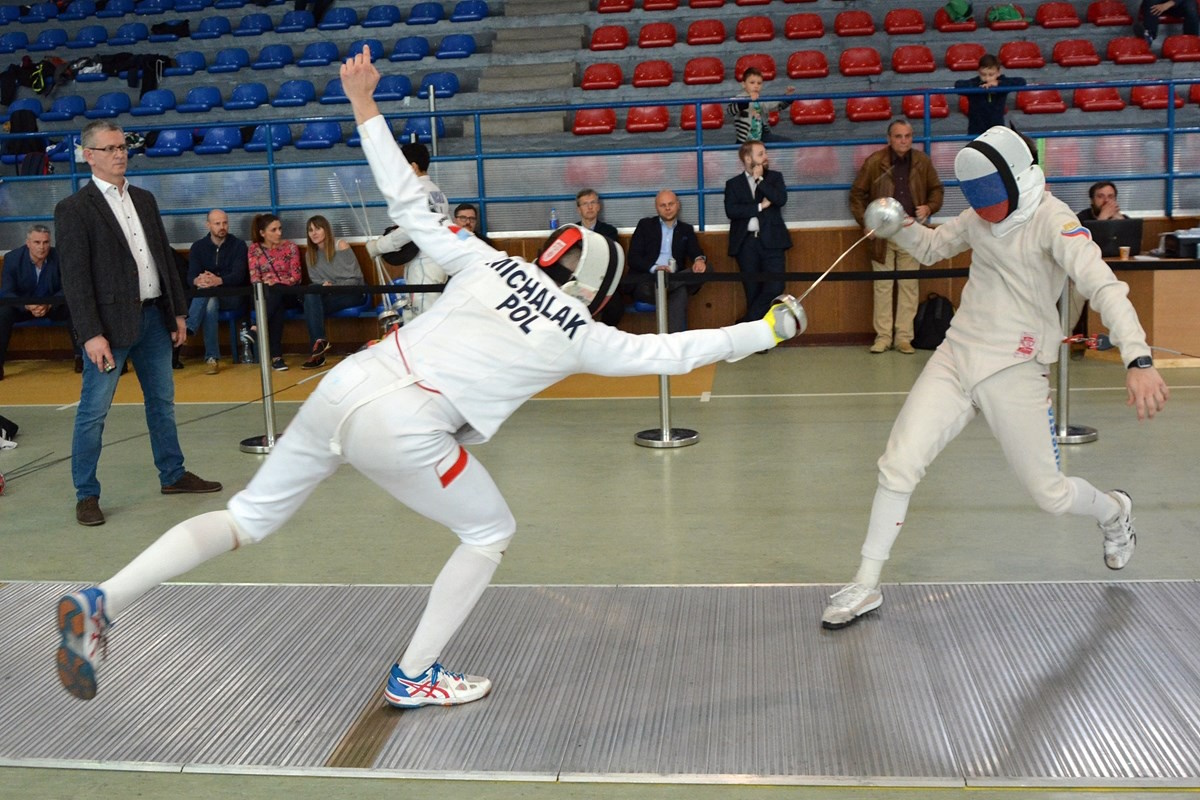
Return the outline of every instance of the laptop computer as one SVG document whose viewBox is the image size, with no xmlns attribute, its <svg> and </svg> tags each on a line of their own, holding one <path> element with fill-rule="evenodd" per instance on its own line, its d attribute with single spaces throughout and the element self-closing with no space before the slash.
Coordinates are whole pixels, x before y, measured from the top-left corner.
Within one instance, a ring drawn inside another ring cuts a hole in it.
<svg viewBox="0 0 1200 800">
<path fill-rule="evenodd" d="M 1124 246 L 1130 247 L 1130 256 L 1137 256 L 1140 252 L 1143 230 L 1143 219 L 1090 220 L 1082 223 L 1091 233 L 1092 239 L 1101 249 L 1103 257 L 1114 258 L 1119 256 L 1119 247 Z"/>
</svg>

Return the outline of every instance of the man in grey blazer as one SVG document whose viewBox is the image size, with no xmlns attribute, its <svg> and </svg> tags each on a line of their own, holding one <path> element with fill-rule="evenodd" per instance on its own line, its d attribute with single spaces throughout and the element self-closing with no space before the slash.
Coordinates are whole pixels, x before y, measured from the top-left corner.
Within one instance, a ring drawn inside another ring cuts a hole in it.
<svg viewBox="0 0 1200 800">
<path fill-rule="evenodd" d="M 132 361 L 144 396 L 150 442 L 163 494 L 217 492 L 222 484 L 203 480 L 185 470 L 175 422 L 172 346 L 185 342 L 187 303 L 154 195 L 129 184 L 125 177 L 128 155 L 123 129 L 110 121 L 98 120 L 85 127 L 80 137 L 84 155 L 93 175 L 80 190 L 56 204 L 55 219 L 62 284 L 75 331 L 84 352 L 84 371 L 72 442 L 72 477 L 77 494 L 76 519 L 81 525 L 100 525 L 106 521 L 99 505 L 100 487 L 97 474 L 104 425 L 125 360 Z"/>
<path fill-rule="evenodd" d="M 762 142 L 750 140 L 739 146 L 739 157 L 745 170 L 727 181 L 724 193 L 725 212 L 730 221 L 728 253 L 737 260 L 740 271 L 747 277 L 770 279 L 743 282 L 748 307 L 741 321 L 761 318 L 785 289 L 785 283 L 781 276 L 786 270 L 786 251 L 793 245 L 780 209 L 787 203 L 787 189 L 781 173 L 769 169 L 769 162 L 766 149 Z"/>
</svg>

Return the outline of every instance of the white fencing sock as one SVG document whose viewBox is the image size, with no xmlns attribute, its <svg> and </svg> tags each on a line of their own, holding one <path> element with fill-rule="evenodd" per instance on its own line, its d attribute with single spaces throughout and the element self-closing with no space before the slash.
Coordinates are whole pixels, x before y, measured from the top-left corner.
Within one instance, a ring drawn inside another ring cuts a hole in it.
<svg viewBox="0 0 1200 800">
<path fill-rule="evenodd" d="M 1068 508 L 1069 513 L 1084 516 L 1091 516 L 1100 523 L 1110 522 L 1121 512 L 1122 508 L 1118 501 L 1107 493 L 1099 490 L 1083 478 L 1067 477 L 1068 481 L 1074 490 L 1074 495 Z"/>
<path fill-rule="evenodd" d="M 900 493 L 881 487 L 877 487 L 872 506 L 867 535 L 862 548 L 862 561 L 854 582 L 872 586 L 878 586 L 883 565 L 890 556 L 890 551 L 902 528 L 912 493 Z"/>
<path fill-rule="evenodd" d="M 206 513 L 189 519 L 170 529 L 109 580 L 99 585 L 106 595 L 106 610 L 110 621 L 145 592 L 165 581 L 184 573 L 217 556 L 235 549 L 240 541 L 232 515 L 226 510 Z"/>
</svg>

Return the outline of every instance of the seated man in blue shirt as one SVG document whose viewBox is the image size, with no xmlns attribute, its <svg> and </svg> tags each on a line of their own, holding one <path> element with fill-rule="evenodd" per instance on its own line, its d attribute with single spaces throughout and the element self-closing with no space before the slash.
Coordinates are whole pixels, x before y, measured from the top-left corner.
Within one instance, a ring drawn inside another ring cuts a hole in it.
<svg viewBox="0 0 1200 800">
<path fill-rule="evenodd" d="M 651 275 L 660 270 L 702 273 L 708 268 L 706 258 L 701 249 L 693 226 L 678 219 L 680 205 L 677 195 L 672 191 L 663 189 L 656 197 L 657 216 L 643 218 L 639 221 L 631 238 L 627 262 L 631 273 Z M 676 284 L 668 289 L 668 332 L 687 330 L 686 310 L 689 297 L 699 291 L 701 283 Z M 645 280 L 634 287 L 635 300 L 650 303 L 655 303 L 655 286 L 653 281 Z"/>
<path fill-rule="evenodd" d="M 14 323 L 36 319 L 48 319 L 69 324 L 69 313 L 63 295 L 57 254 L 51 244 L 49 228 L 45 224 L 36 223 L 29 226 L 25 245 L 9 252 L 4 259 L 3 272 L 0 278 L 0 298 L 46 298 L 53 301 L 42 304 L 0 305 L 0 381 L 4 376 L 4 364 Z M 82 371 L 82 361 L 72 332 L 77 374 Z"/>
</svg>

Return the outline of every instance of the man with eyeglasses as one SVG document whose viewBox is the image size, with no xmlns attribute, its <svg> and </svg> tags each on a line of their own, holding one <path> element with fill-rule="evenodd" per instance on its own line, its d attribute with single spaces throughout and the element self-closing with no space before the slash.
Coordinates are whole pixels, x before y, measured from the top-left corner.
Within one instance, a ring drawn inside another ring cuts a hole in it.
<svg viewBox="0 0 1200 800">
<path fill-rule="evenodd" d="M 186 341 L 187 302 L 155 197 L 127 181 L 128 150 L 122 128 L 107 119 L 89 123 L 80 134 L 83 153 L 93 175 L 78 191 L 56 204 L 55 217 L 62 283 L 73 323 L 84 352 L 84 368 L 72 444 L 72 477 L 77 495 L 76 520 L 84 526 L 104 525 L 105 518 L 99 504 L 101 489 L 97 474 L 104 425 L 124 364 L 132 360 L 144 397 L 149 436 L 162 494 L 205 493 L 221 491 L 221 483 L 206 481 L 186 470 L 175 423 L 172 346 Z"/>
<path fill-rule="evenodd" d="M 479 209 L 473 203 L 462 203 L 454 208 L 454 220 L 456 224 L 467 230 L 490 246 L 496 248 L 495 243 L 480 230 Z"/>
<path fill-rule="evenodd" d="M 594 189 L 585 188 L 576 193 L 576 204 L 580 217 L 576 224 L 600 234 L 614 242 L 620 247 L 617 230 L 614 226 L 599 219 L 602 209 L 601 198 Z M 609 303 L 601 310 L 599 319 L 606 324 L 616 327 L 623 317 L 626 304 L 631 300 L 628 291 L 619 291 L 619 296 Z"/>
</svg>

